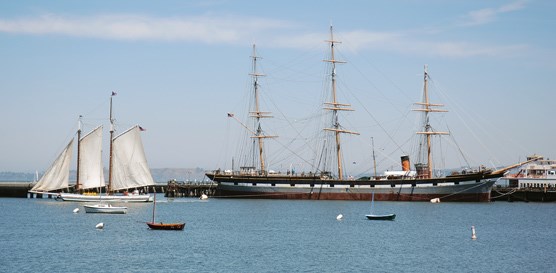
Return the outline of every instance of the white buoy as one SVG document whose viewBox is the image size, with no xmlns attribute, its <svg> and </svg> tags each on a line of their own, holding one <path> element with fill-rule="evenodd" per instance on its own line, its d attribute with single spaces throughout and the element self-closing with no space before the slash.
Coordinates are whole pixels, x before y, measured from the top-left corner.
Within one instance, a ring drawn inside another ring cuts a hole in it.
<svg viewBox="0 0 556 273">
<path fill-rule="evenodd" d="M 440 203 L 440 198 L 434 198 L 429 201 L 432 203 Z"/>
<path fill-rule="evenodd" d="M 208 196 L 205 194 L 203 194 L 200 196 L 200 200 L 204 200 L 208 199 Z"/>
<path fill-rule="evenodd" d="M 97 229 L 103 229 L 104 225 L 102 222 L 100 224 L 99 222 L 96 226 Z"/>
<path fill-rule="evenodd" d="M 73 213 L 78 213 L 79 212 L 79 208 L 75 208 L 73 211 Z"/>
<path fill-rule="evenodd" d="M 340 214 L 335 218 L 338 220 L 342 220 L 343 219 L 343 215 L 341 214 Z"/>
<path fill-rule="evenodd" d="M 473 240 L 476 240 L 477 238 L 475 228 L 474 226 L 471 227 L 472 233 L 471 239 Z"/>
</svg>

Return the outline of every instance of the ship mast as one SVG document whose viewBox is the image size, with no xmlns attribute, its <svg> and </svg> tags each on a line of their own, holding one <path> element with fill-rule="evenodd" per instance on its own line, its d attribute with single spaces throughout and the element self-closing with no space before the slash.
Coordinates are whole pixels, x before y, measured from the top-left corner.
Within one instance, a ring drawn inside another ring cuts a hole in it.
<svg viewBox="0 0 556 273">
<path fill-rule="evenodd" d="M 271 118 L 270 112 L 264 112 L 260 111 L 259 94 L 259 87 L 258 78 L 266 75 L 257 72 L 257 61 L 260 57 L 256 56 L 256 47 L 257 46 L 253 45 L 252 64 L 252 71 L 251 75 L 253 80 L 254 100 L 255 107 L 254 111 L 250 112 L 250 117 L 255 118 L 255 129 L 251 138 L 257 139 L 258 145 L 258 151 L 260 166 L 260 173 L 263 174 L 265 173 L 264 147 L 264 138 L 273 138 L 277 136 L 266 136 L 263 131 L 261 127 L 261 118 Z"/>
<path fill-rule="evenodd" d="M 418 109 L 414 109 L 414 111 L 420 111 L 424 113 L 424 131 L 416 132 L 418 134 L 425 135 L 427 144 L 427 178 L 432 178 L 432 173 L 433 169 L 432 162 L 432 155 L 431 151 L 432 147 L 431 142 L 431 135 L 448 135 L 448 132 L 440 132 L 432 131 L 432 127 L 429 123 L 428 113 L 433 112 L 447 112 L 447 110 L 432 108 L 435 107 L 443 107 L 443 104 L 432 104 L 429 102 L 428 89 L 428 81 L 429 77 L 426 64 L 424 67 L 424 75 L 423 102 L 414 104 L 422 106 L 422 108 Z"/>
<path fill-rule="evenodd" d="M 375 180 L 377 176 L 376 167 L 376 161 L 374 145 L 374 141 L 373 137 L 371 137 L 372 149 L 373 164 L 374 174 Z"/>
<path fill-rule="evenodd" d="M 78 139 L 77 149 L 77 153 L 76 180 L 76 184 L 75 188 L 78 192 L 80 189 L 80 174 L 79 176 L 80 170 L 80 163 L 81 159 L 80 155 L 81 145 L 81 140 L 82 124 L 82 120 L 81 122 L 82 117 L 80 114 L 78 121 L 77 139 Z"/>
<path fill-rule="evenodd" d="M 333 131 L 335 134 L 336 151 L 337 157 L 338 179 L 343 179 L 342 159 L 341 155 L 340 134 L 343 133 L 354 134 L 359 135 L 359 133 L 351 131 L 343 130 L 339 124 L 338 117 L 339 111 L 353 111 L 353 109 L 349 108 L 352 105 L 348 104 L 337 103 L 336 80 L 336 63 L 346 63 L 335 59 L 334 46 L 335 43 L 342 43 L 339 41 L 335 41 L 333 35 L 333 28 L 334 27 L 330 26 L 330 40 L 324 41 L 330 44 L 331 56 L 330 60 L 323 60 L 332 64 L 331 78 L 332 96 L 332 102 L 325 102 L 324 109 L 332 111 L 333 121 L 332 128 L 324 128 L 324 130 L 329 131 Z"/>
<path fill-rule="evenodd" d="M 109 177 L 108 181 L 107 194 L 111 192 L 112 182 L 112 178 L 113 158 L 113 138 L 115 129 L 113 116 L 112 107 L 112 102 L 113 98 L 116 94 L 116 92 L 112 92 L 111 96 L 110 97 L 110 106 L 109 117 L 111 126 L 110 129 L 110 133 L 109 164 Z"/>
</svg>

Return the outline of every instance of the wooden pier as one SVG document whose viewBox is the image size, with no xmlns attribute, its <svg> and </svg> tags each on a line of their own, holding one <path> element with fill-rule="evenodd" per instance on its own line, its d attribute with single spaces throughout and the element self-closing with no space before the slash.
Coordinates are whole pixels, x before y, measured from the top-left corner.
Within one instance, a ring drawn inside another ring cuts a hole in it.
<svg viewBox="0 0 556 273">
<path fill-rule="evenodd" d="M 155 185 L 142 188 L 145 191 L 152 193 L 163 193 L 167 197 L 199 197 L 203 194 L 210 196 L 214 195 L 216 188 L 216 184 L 211 182 L 195 182 L 170 180 L 165 184 L 159 183 Z M 0 182 L 0 197 L 25 198 L 43 198 L 43 194 L 29 194 L 28 191 L 36 184 L 32 182 Z M 73 192 L 73 185 L 68 188 L 60 191 L 64 192 Z M 90 189 L 89 192 L 97 192 L 97 189 Z M 50 199 L 53 195 L 48 195 Z"/>
<path fill-rule="evenodd" d="M 556 202 L 556 190 L 552 189 L 551 190 L 539 188 L 518 188 L 500 187 L 502 188 L 493 187 L 491 194 L 491 201 L 524 202 Z"/>
<path fill-rule="evenodd" d="M 216 183 L 210 182 L 183 182 L 172 180 L 167 183 L 165 194 L 165 197 L 175 198 L 176 197 L 199 197 L 203 194 L 209 196 L 213 196 L 216 192 Z"/>
</svg>

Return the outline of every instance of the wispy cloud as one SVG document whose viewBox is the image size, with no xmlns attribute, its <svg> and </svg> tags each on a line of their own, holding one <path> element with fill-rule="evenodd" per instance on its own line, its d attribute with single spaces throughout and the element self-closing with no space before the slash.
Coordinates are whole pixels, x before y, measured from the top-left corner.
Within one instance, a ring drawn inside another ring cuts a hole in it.
<svg viewBox="0 0 556 273">
<path fill-rule="evenodd" d="M 264 47 L 313 49 L 326 39 L 326 32 L 308 32 L 296 22 L 263 18 L 235 16 L 214 16 L 210 15 L 190 17 L 157 17 L 141 15 L 119 14 L 100 15 L 84 17 L 76 17 L 47 14 L 42 16 L 10 19 L 0 19 L 0 32 L 33 35 L 56 35 L 114 40 L 184 41 L 194 43 L 219 44 L 243 44 L 255 41 Z M 501 46 L 442 40 L 441 34 L 449 29 L 440 29 L 433 32 L 426 30 L 420 31 L 383 32 L 364 30 L 340 31 L 337 36 L 346 41 L 345 48 L 355 51 L 364 50 L 377 50 L 407 54 L 416 54 L 449 57 L 498 56 L 512 54 L 525 48 L 525 45 L 505 45 Z M 520 1 L 494 9 L 487 9 L 470 13 L 474 25 L 486 22 L 500 13 L 512 11 L 523 8 L 525 1 Z"/>
<path fill-rule="evenodd" d="M 456 41 L 444 41 L 434 35 L 415 35 L 415 33 L 387 33 L 360 31 L 342 33 L 342 37 L 347 43 L 350 49 L 356 51 L 364 49 L 373 49 L 400 53 L 458 58 L 482 56 L 488 56 L 495 57 L 513 55 L 526 49 L 527 45 L 492 45 L 466 42 Z"/>
<path fill-rule="evenodd" d="M 474 57 L 482 56 L 499 57 L 514 56 L 520 52 L 524 52 L 529 47 L 526 45 L 522 45 L 518 44 L 514 45 L 505 45 L 501 46 L 497 45 L 490 45 L 462 42 L 415 42 L 414 49 L 420 52 L 424 52 L 429 55 L 434 55 L 446 57 L 453 57 L 457 58 Z"/>
<path fill-rule="evenodd" d="M 519 10 L 524 9 L 528 0 L 520 0 L 500 7 L 494 8 L 489 8 L 477 10 L 469 12 L 466 16 L 464 16 L 460 25 L 463 26 L 472 26 L 481 25 L 492 22 L 492 21 L 496 20 L 497 16 L 502 14 Z"/>
<path fill-rule="evenodd" d="M 269 19 L 236 17 L 230 16 L 219 17 L 203 16 L 183 18 L 163 18 L 135 15 L 102 15 L 86 17 L 67 17 L 50 14 L 32 18 L 21 18 L 13 20 L 0 20 L 0 31 L 4 32 L 40 35 L 61 35 L 118 40 L 140 40 L 197 41 L 207 43 L 235 43 L 242 40 L 249 39 L 264 31 L 288 28 L 293 27 L 290 22 Z"/>
</svg>

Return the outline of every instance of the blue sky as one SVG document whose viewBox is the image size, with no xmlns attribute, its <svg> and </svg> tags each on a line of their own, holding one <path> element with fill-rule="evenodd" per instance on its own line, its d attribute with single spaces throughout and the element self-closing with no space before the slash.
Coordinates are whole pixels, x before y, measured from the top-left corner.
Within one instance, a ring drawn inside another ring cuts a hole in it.
<svg viewBox="0 0 556 273">
<path fill-rule="evenodd" d="M 431 100 L 445 104 L 448 111 L 438 119 L 439 129 L 446 124 L 467 159 L 455 159 L 445 150 L 441 160 L 450 168 L 465 164 L 497 166 L 515 163 L 534 153 L 556 157 L 554 116 L 556 99 L 556 3 L 552 1 L 410 1 L 236 1 L 215 0 L 211 1 L 0 1 L 0 114 L 2 125 L 0 148 L 0 171 L 44 171 L 76 131 L 78 115 L 84 115 L 85 132 L 102 123 L 107 131 L 109 93 L 115 90 L 114 109 L 120 133 L 136 123 L 147 129 L 142 136 L 151 168 L 175 167 L 228 168 L 242 127 L 226 116 L 226 112 L 245 113 L 245 99 L 249 91 L 252 43 L 256 43 L 262 72 L 268 75 L 261 79 L 265 110 L 272 111 L 277 118 L 264 121 L 269 134 L 279 135 L 278 144 L 268 141 L 268 153 L 279 151 L 298 135 L 288 125 L 309 128 L 304 122 L 322 107 L 319 100 L 324 82 L 329 26 L 333 24 L 336 39 L 343 42 L 337 46 L 338 57 L 348 62 L 337 67 L 342 102 L 351 104 L 356 111 L 342 117 L 345 127 L 360 132 L 360 136 L 344 136 L 347 173 L 359 175 L 370 170 L 370 137 L 374 138 L 380 169 L 398 167 L 399 155 L 411 152 L 411 148 L 402 147 L 415 132 L 416 114 L 410 111 L 421 97 L 423 65 L 427 65 L 432 79 Z M 271 168 L 280 169 L 292 163 L 304 167 L 302 162 L 269 157 Z"/>
</svg>

